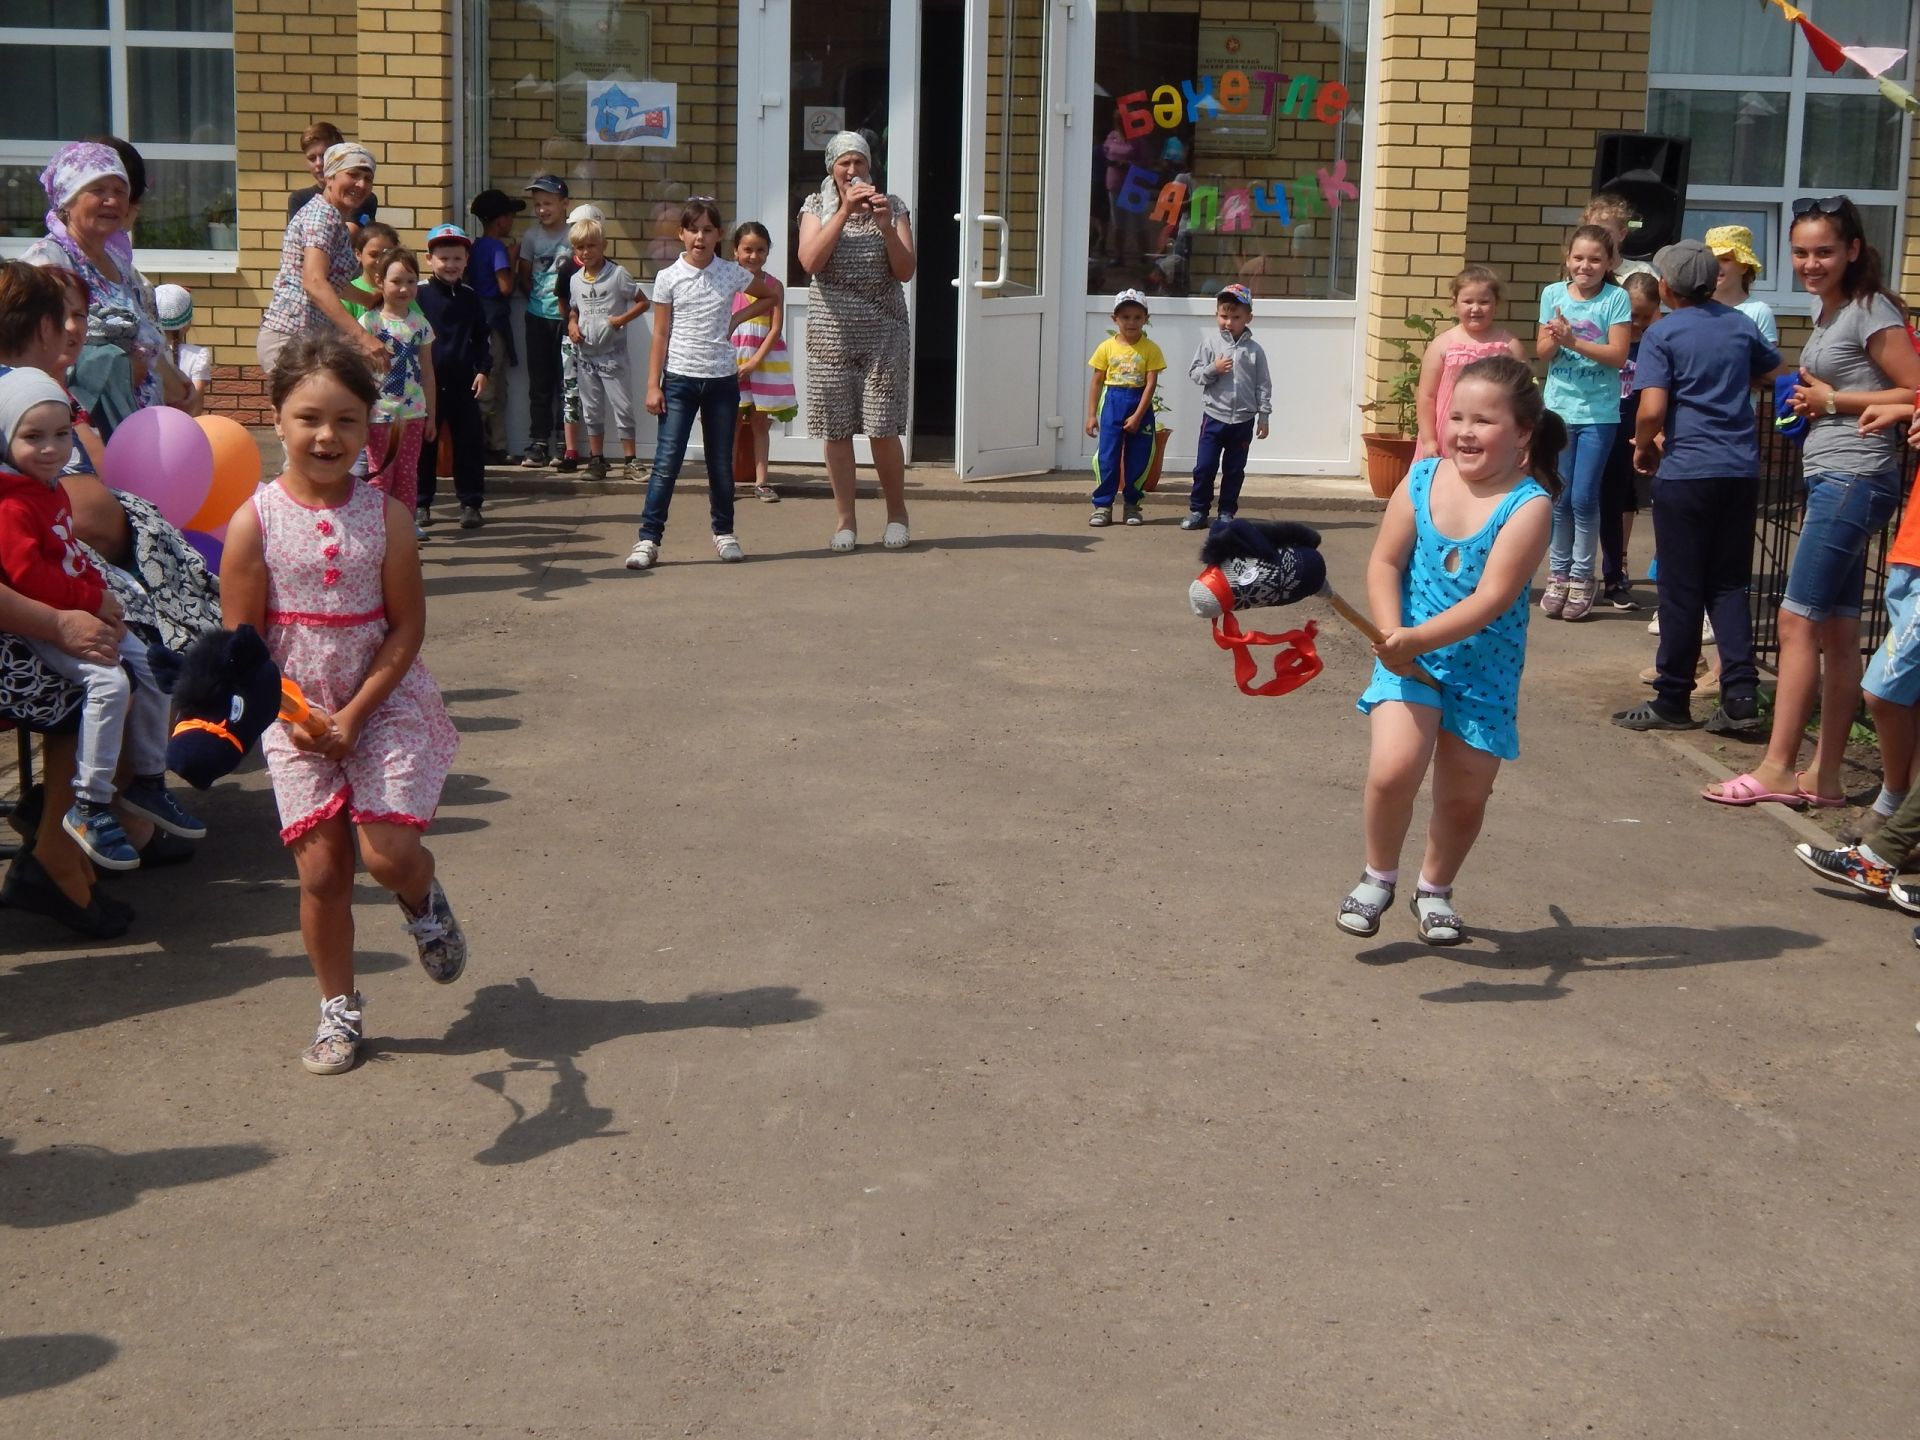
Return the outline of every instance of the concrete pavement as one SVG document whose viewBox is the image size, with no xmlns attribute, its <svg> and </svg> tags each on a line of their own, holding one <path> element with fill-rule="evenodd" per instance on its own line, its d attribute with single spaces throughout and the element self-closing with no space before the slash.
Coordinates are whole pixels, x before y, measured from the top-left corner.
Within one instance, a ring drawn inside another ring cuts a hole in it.
<svg viewBox="0 0 1920 1440">
<path fill-rule="evenodd" d="M 466 978 L 442 990 L 417 973 L 391 901 L 363 881 L 357 897 L 372 1056 L 339 1079 L 300 1071 L 315 1006 L 263 773 L 250 772 L 206 799 L 215 830 L 191 868 L 112 881 L 142 914 L 125 943 L 90 948 L 0 911 L 0 1254 L 5 1260 L 0 1432 L 30 1436 L 393 1434 L 780 1437 L 1891 1437 L 1915 1410 L 1916 954 L 1898 913 L 1814 882 L 1768 817 L 1707 807 L 1684 755 L 1607 725 L 1649 652 L 1641 615 L 1535 627 L 1521 737 L 1458 895 L 1474 942 L 1452 953 L 1421 947 L 1403 908 L 1374 943 L 1342 937 L 1331 917 L 1358 870 L 1364 644 L 1320 610 L 1326 674 L 1288 698 L 1247 700 L 1184 599 L 1197 539 L 1163 523 L 1095 532 L 1063 507 L 924 502 L 909 553 L 829 556 L 824 502 L 741 503 L 744 566 L 712 559 L 698 484 L 682 489 L 658 571 L 623 572 L 637 495 L 507 497 L 477 534 L 440 526 L 427 552 L 431 662 L 464 741 L 432 843 L 475 950 Z M 1372 517 L 1322 516 L 1333 576 L 1356 591 Z"/>
</svg>

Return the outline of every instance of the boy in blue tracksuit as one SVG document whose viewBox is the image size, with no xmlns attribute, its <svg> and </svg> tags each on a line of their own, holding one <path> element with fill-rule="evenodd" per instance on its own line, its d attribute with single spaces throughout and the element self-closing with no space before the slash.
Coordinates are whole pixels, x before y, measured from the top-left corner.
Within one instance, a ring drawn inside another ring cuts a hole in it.
<svg viewBox="0 0 1920 1440">
<path fill-rule="evenodd" d="M 1205 528 L 1213 499 L 1215 475 L 1224 461 L 1218 509 L 1222 519 L 1235 517 L 1251 440 L 1268 438 L 1272 402 L 1272 384 L 1266 355 L 1249 331 L 1253 297 L 1248 286 L 1233 283 L 1219 293 L 1216 305 L 1217 333 L 1202 339 L 1189 369 L 1190 378 L 1204 390 L 1203 414 L 1188 514 L 1182 522 L 1183 530 Z"/>
<path fill-rule="evenodd" d="M 1124 482 L 1126 525 L 1142 525 L 1141 493 L 1154 442 L 1153 396 L 1167 363 L 1157 344 L 1142 335 L 1149 316 L 1144 295 L 1132 288 L 1118 294 L 1112 316 L 1117 331 L 1098 346 L 1088 362 L 1092 372 L 1085 434 L 1099 439 L 1095 462 L 1096 482 L 1089 525 L 1100 527 L 1111 524 L 1114 499 Z"/>
</svg>

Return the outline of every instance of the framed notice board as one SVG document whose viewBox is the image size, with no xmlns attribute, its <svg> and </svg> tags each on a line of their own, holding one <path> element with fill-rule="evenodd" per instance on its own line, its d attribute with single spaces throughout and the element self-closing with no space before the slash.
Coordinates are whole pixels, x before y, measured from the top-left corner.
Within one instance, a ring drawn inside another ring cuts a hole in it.
<svg viewBox="0 0 1920 1440">
<path fill-rule="evenodd" d="M 555 129 L 559 134 L 578 139 L 587 126 L 587 82 L 607 79 L 644 80 L 652 78 L 651 15 L 649 8 L 632 0 L 555 0 L 553 26 L 555 53 Z"/>
</svg>

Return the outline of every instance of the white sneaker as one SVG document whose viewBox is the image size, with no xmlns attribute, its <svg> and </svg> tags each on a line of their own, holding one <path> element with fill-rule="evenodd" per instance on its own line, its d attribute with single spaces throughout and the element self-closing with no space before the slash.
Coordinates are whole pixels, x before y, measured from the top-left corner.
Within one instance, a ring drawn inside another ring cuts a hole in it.
<svg viewBox="0 0 1920 1440">
<path fill-rule="evenodd" d="M 856 532 L 851 529 L 841 529 L 834 532 L 830 542 L 830 550 L 840 553 L 852 552 L 857 547 L 857 539 Z"/>
<path fill-rule="evenodd" d="M 886 526 L 883 536 L 883 548 L 890 550 L 899 550 L 907 548 L 911 539 L 908 526 L 901 522 L 891 522 Z"/>
<path fill-rule="evenodd" d="M 650 539 L 642 538 L 635 544 L 625 561 L 625 568 L 632 570 L 645 570 L 653 567 L 659 552 L 659 542 Z"/>
<path fill-rule="evenodd" d="M 1647 633 L 1656 636 L 1660 635 L 1660 625 L 1657 613 L 1647 626 Z"/>
<path fill-rule="evenodd" d="M 1711 620 L 1703 621 L 1701 636 L 1701 642 L 1703 646 L 1715 646 L 1717 642 Z"/>
<path fill-rule="evenodd" d="M 737 538 L 731 534 L 713 535 L 713 542 L 720 560 L 724 562 L 736 562 L 744 559 L 744 552 Z"/>
</svg>

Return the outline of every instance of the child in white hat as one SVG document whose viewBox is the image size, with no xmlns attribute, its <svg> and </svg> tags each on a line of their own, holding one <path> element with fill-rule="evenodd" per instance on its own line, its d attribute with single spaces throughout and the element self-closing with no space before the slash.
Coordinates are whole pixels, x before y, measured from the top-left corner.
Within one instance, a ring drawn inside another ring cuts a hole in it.
<svg viewBox="0 0 1920 1440">
<path fill-rule="evenodd" d="M 155 289 L 154 296 L 161 328 L 168 338 L 175 366 L 189 384 L 189 396 L 182 408 L 193 414 L 201 413 L 211 380 L 211 359 L 209 350 L 184 340 L 192 320 L 193 302 L 191 292 L 178 284 L 162 284 Z"/>
</svg>

